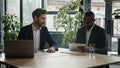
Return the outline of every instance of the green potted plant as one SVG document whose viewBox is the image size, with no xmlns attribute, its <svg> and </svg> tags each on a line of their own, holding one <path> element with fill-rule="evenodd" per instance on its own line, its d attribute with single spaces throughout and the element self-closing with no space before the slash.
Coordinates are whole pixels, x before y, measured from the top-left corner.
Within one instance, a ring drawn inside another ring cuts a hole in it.
<svg viewBox="0 0 120 68">
<path fill-rule="evenodd" d="M 119 18 L 120 20 L 120 9 L 115 9 L 117 10 L 113 10 L 115 11 L 111 14 L 115 16 L 115 18 Z"/>
<path fill-rule="evenodd" d="M 3 16 L 0 18 L 1 23 L 2 22 L 4 29 L 3 27 L 4 31 L 4 40 L 16 40 L 17 38 L 17 36 L 21 26 L 19 25 L 21 25 L 18 18 L 15 14 L 11 15 L 9 14 L 7 14 Z"/>
<path fill-rule="evenodd" d="M 57 27 L 58 29 L 57 30 L 60 28 L 64 30 L 63 34 L 64 36 L 63 41 L 65 44 L 74 43 L 75 41 L 78 28 L 80 28 L 82 19 L 83 19 L 83 14 L 78 10 L 83 8 L 84 7 L 80 4 L 81 0 L 70 0 L 69 2 L 65 4 L 60 8 L 58 12 L 54 17 L 55 22 L 57 23 Z"/>
</svg>

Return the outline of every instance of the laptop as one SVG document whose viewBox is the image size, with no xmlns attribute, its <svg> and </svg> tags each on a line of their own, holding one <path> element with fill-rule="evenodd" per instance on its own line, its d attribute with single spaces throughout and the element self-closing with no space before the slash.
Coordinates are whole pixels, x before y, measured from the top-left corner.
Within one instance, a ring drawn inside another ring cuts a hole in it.
<svg viewBox="0 0 120 68">
<path fill-rule="evenodd" d="M 34 49 L 33 40 L 6 40 L 8 41 L 4 41 L 4 47 L 5 57 L 8 58 L 33 58 L 34 56 Z"/>
</svg>

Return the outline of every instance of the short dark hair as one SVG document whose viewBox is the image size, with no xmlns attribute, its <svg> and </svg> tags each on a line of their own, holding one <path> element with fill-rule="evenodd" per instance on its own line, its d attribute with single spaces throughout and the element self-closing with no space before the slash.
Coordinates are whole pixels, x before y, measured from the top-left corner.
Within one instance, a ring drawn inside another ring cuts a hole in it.
<svg viewBox="0 0 120 68">
<path fill-rule="evenodd" d="M 35 15 L 36 16 L 38 17 L 42 15 L 42 14 L 46 14 L 47 11 L 46 10 L 41 8 L 39 8 L 35 9 L 32 13 L 32 15 L 33 19 Z"/>
<path fill-rule="evenodd" d="M 94 12 L 90 11 L 86 12 L 85 14 L 86 18 L 88 16 L 93 16 L 95 19 L 95 15 Z"/>
</svg>

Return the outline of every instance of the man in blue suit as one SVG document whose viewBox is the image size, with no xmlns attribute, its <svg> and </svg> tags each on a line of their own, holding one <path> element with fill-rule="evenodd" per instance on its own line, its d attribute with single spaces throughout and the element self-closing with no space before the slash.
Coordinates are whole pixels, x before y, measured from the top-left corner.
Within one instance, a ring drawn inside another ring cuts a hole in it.
<svg viewBox="0 0 120 68">
<path fill-rule="evenodd" d="M 47 28 L 48 27 L 45 27 L 44 23 L 45 25 L 46 15 L 46 10 L 39 8 L 38 8 L 32 12 L 32 14 L 33 22 L 29 25 L 25 26 L 21 28 L 18 36 L 18 40 L 34 40 L 34 44 L 35 52 L 37 52 L 37 50 L 41 50 L 44 49 L 46 41 L 49 45 L 51 47 L 47 49 L 49 50 L 48 51 L 46 51 L 51 53 L 52 51 L 52 53 L 56 51 L 57 50 L 56 45 L 56 44 L 51 37 L 49 32 Z"/>
<path fill-rule="evenodd" d="M 95 17 L 94 13 L 90 11 L 91 12 L 86 12 L 83 20 L 84 24 L 84 26 L 79 29 L 78 30 L 76 39 L 76 43 L 82 43 L 87 45 L 92 44 L 93 44 L 97 45 L 95 47 L 95 52 L 101 54 L 107 54 L 107 46 L 106 42 L 107 44 L 106 37 L 106 31 L 105 30 L 94 23 L 95 19 Z M 86 45 L 85 50 L 85 51 L 89 51 L 88 45 L 87 47 Z"/>
</svg>

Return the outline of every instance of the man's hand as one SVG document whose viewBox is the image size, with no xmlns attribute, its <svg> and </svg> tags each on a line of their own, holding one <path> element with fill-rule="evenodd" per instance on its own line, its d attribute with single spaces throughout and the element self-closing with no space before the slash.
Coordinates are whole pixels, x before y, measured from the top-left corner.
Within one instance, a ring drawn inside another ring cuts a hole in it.
<svg viewBox="0 0 120 68">
<path fill-rule="evenodd" d="M 88 46 L 85 46 L 84 51 L 85 52 L 89 52 L 90 50 Z"/>
<path fill-rule="evenodd" d="M 50 53 L 55 53 L 56 51 L 54 47 L 51 47 L 46 51 Z"/>
</svg>

